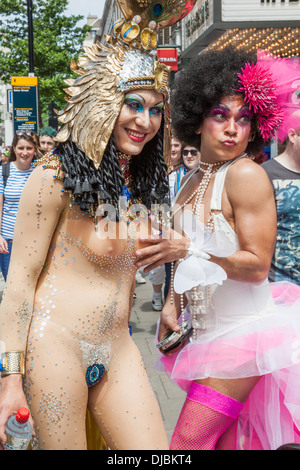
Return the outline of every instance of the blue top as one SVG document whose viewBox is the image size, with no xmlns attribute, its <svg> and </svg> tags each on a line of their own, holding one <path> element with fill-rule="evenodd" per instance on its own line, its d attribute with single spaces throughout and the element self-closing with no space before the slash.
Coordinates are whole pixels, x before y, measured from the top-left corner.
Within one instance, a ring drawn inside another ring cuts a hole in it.
<svg viewBox="0 0 300 470">
<path fill-rule="evenodd" d="M 7 182 L 6 186 L 4 189 L 2 170 L 2 165 L 0 168 L 0 194 L 4 195 L 4 200 L 2 214 L 1 231 L 1 235 L 6 239 L 13 239 L 13 235 L 16 218 L 20 199 L 23 189 L 27 180 L 34 169 L 33 165 L 26 171 L 18 170 L 13 161 L 10 164 L 10 173 Z"/>
</svg>

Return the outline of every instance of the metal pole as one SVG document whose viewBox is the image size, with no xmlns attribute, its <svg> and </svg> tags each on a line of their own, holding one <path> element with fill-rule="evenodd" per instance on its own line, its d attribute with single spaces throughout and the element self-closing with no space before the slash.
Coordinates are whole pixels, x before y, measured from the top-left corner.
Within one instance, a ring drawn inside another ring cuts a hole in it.
<svg viewBox="0 0 300 470">
<path fill-rule="evenodd" d="M 28 24 L 28 36 L 29 56 L 29 76 L 34 76 L 34 51 L 33 32 L 33 25 L 32 12 L 33 8 L 32 4 L 32 0 L 27 0 L 27 4 Z"/>
</svg>

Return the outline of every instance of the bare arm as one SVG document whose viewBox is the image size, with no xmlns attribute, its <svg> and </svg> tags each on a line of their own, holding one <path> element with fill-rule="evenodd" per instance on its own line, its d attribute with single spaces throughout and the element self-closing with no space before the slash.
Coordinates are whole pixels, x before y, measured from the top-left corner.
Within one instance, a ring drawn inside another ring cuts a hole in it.
<svg viewBox="0 0 300 470">
<path fill-rule="evenodd" d="M 233 256 L 226 258 L 219 258 L 212 256 L 210 261 L 214 262 L 221 266 L 226 272 L 229 279 L 245 282 L 256 283 L 262 282 L 268 275 L 274 247 L 276 235 L 276 209 L 272 189 L 268 177 L 262 168 L 250 161 L 245 163 L 241 161 L 231 167 L 225 182 L 225 200 L 228 199 L 228 205 L 226 204 L 223 212 L 226 218 L 226 207 L 231 210 L 234 216 L 233 225 L 239 241 L 240 248 Z"/>
<path fill-rule="evenodd" d="M 130 290 L 129 303 L 128 321 L 128 325 L 129 324 L 132 310 L 133 304 L 133 300 L 135 289 L 136 284 L 135 277 L 134 279 L 131 286 Z"/>
<path fill-rule="evenodd" d="M 35 292 L 38 279 L 45 262 L 52 236 L 67 201 L 67 196 L 61 193 L 62 183 L 53 179 L 54 171 L 49 169 L 44 171 L 42 167 L 37 167 L 33 172 L 28 180 L 22 193 L 14 233 L 14 241 L 9 271 L 6 285 L 0 309 L 0 329 L 3 352 L 16 351 L 25 352 L 28 333 L 32 315 Z M 0 442 L 5 442 L 4 427 L 7 418 L 21 406 L 26 406 L 26 401 L 23 393 L 21 376 L 17 374 L 1 378 L 0 403 Z"/>
<path fill-rule="evenodd" d="M 210 261 L 217 263 L 226 271 L 228 278 L 239 281 L 257 283 L 262 281 L 267 276 L 269 269 L 274 248 L 276 233 L 276 209 L 272 189 L 268 178 L 263 169 L 254 163 L 243 159 L 232 166 L 228 172 L 225 184 L 225 200 L 223 212 L 237 234 L 240 248 L 233 256 L 226 258 L 211 257 Z M 185 237 L 178 238 L 175 232 L 171 230 L 169 238 L 157 237 L 145 240 L 149 246 L 135 253 L 140 257 L 137 263 L 137 267 L 146 266 L 146 272 L 164 263 L 184 258 L 187 253 L 190 241 Z"/>
<path fill-rule="evenodd" d="M 5 351 L 24 351 L 26 347 L 28 325 L 31 319 L 31 313 L 37 281 L 45 262 L 51 240 L 62 211 L 66 205 L 67 197 L 61 191 L 62 183 L 53 179 L 54 171 L 50 169 L 45 170 L 40 166 L 33 171 L 24 188 L 20 201 L 14 233 L 14 240 L 10 265 L 7 281 L 1 305 L 0 312 L 1 339 L 5 344 Z"/>
<path fill-rule="evenodd" d="M 178 317 L 180 316 L 181 312 L 180 296 L 174 292 L 172 294 L 173 298 L 171 301 L 171 294 L 170 290 L 161 314 L 158 335 L 158 341 L 160 341 L 164 336 L 172 331 L 179 331 L 180 329 L 178 322 Z M 167 352 L 165 355 L 169 355 Z M 172 352 L 170 355 L 174 353 Z"/>
<path fill-rule="evenodd" d="M 272 189 L 267 176 L 263 170 L 249 161 L 249 165 L 232 166 L 226 182 L 225 191 L 225 213 L 230 221 L 232 228 L 236 231 L 240 247 L 231 257 L 221 258 L 211 256 L 210 261 L 219 265 L 226 271 L 228 278 L 242 282 L 259 283 L 267 277 L 274 248 L 276 233 L 276 209 Z M 175 294 L 175 304 L 171 305 L 169 296 L 161 315 L 159 335 L 159 341 L 168 331 L 178 331 L 177 320 L 180 313 L 179 296 Z"/>
<path fill-rule="evenodd" d="M 158 236 L 153 236 L 139 240 L 147 245 L 147 246 L 136 251 L 136 255 L 138 259 L 136 266 L 139 268 L 143 267 L 146 273 L 160 266 L 165 263 L 176 261 L 186 256 L 190 243 L 190 239 L 183 233 L 178 225 L 178 216 L 174 222 L 176 226 L 175 230 L 171 229 L 164 229 L 163 227 L 153 224 L 155 228 L 161 231 L 162 235 Z M 185 183 L 195 171 L 194 170 L 185 174 L 181 181 L 180 187 L 182 187 Z"/>
<path fill-rule="evenodd" d="M 139 258 L 136 264 L 138 268 L 144 267 L 144 272 L 148 272 L 162 265 L 162 264 L 178 260 L 185 257 L 188 251 L 190 244 L 190 239 L 183 235 L 179 235 L 175 230 L 170 229 L 166 236 L 153 236 L 150 238 L 140 240 L 148 245 L 144 248 L 140 249 L 136 251 L 136 256 Z"/>
<path fill-rule="evenodd" d="M 0 253 L 8 253 L 8 247 L 7 242 L 0 234 Z M 0 229 L 1 231 L 2 223 L 2 217 L 4 201 L 4 195 L 2 194 L 0 194 Z"/>
</svg>

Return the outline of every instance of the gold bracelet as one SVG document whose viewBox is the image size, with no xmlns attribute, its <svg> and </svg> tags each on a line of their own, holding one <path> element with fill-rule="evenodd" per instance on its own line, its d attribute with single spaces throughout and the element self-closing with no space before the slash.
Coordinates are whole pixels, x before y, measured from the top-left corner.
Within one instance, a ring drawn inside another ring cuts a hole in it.
<svg viewBox="0 0 300 470">
<path fill-rule="evenodd" d="M 3 377 L 7 375 L 16 374 L 21 374 L 23 377 L 25 374 L 25 359 L 24 354 L 23 352 L 15 351 L 10 351 L 12 352 L 7 352 L 2 355 L 2 365 L 4 370 L 1 373 L 1 377 Z"/>
</svg>

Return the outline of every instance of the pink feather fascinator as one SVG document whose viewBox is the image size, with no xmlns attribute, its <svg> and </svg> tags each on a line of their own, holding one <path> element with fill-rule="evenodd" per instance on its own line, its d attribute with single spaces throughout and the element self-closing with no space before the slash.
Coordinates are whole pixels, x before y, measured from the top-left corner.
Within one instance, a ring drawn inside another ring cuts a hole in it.
<svg viewBox="0 0 300 470">
<path fill-rule="evenodd" d="M 300 58 L 283 58 L 275 57 L 267 51 L 257 50 L 258 59 L 256 64 L 246 63 L 244 67 L 238 75 L 241 86 L 237 91 L 244 93 L 245 101 L 249 105 L 249 109 L 256 115 L 258 127 L 263 140 L 266 142 L 273 138 L 281 144 L 287 136 L 290 127 L 299 128 L 300 124 L 299 114 L 300 108 Z"/>
</svg>

